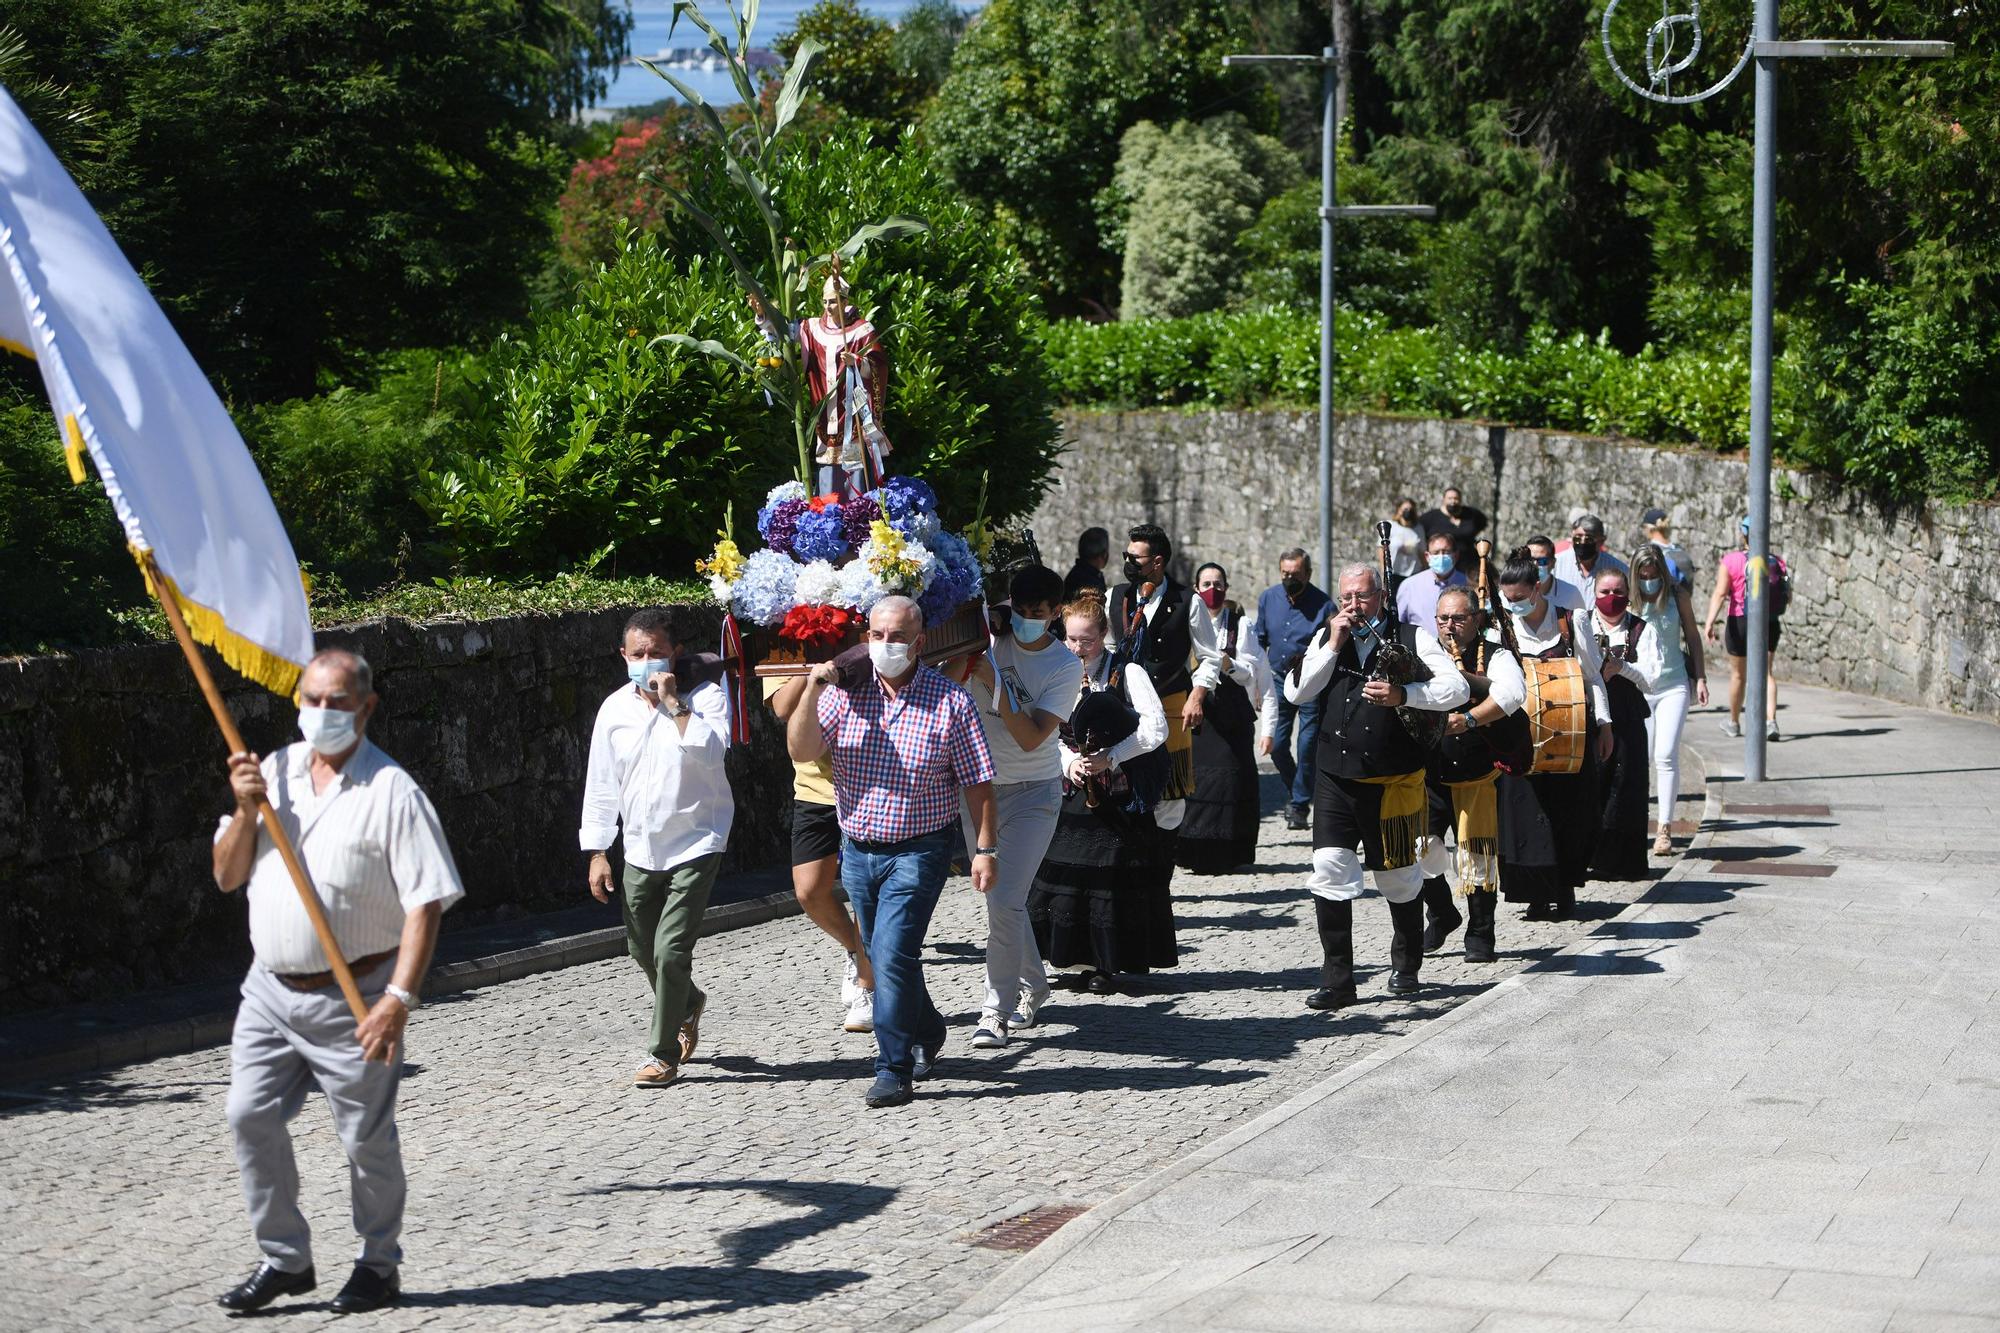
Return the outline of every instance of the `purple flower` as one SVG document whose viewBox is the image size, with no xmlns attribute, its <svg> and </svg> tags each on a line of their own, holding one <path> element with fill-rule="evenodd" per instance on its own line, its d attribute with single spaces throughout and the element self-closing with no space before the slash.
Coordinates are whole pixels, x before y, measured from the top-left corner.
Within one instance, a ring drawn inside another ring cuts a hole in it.
<svg viewBox="0 0 2000 1333">
<path fill-rule="evenodd" d="M 791 550 L 802 561 L 826 560 L 830 562 L 842 559 L 850 550 L 845 534 L 843 506 L 832 505 L 821 511 L 807 510 L 796 517 Z"/>
<path fill-rule="evenodd" d="M 761 512 L 759 516 L 759 530 L 770 549 L 787 554 L 792 553 L 798 519 L 810 511 L 807 502 L 802 500 L 785 500 Z"/>
<path fill-rule="evenodd" d="M 849 550 L 857 550 L 868 540 L 872 523 L 882 516 L 880 506 L 870 497 L 865 495 L 856 499 L 845 502 L 840 507 L 843 529 L 843 537 Z"/>
</svg>

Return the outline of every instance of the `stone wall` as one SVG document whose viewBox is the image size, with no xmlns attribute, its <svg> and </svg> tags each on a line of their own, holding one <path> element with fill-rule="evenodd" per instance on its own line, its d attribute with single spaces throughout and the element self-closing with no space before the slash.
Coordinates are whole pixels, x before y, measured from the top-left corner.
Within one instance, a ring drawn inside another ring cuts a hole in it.
<svg viewBox="0 0 2000 1333">
<path fill-rule="evenodd" d="M 239 972 L 248 959 L 243 894 L 218 894 L 210 876 L 209 840 L 228 804 L 222 743 L 177 647 L 160 645 L 0 663 L 0 1013 Z M 582 900 L 584 865 L 576 841 L 584 765 L 597 706 L 624 677 L 616 646 L 626 610 L 429 625 L 393 621 L 324 632 L 322 645 L 354 648 L 372 662 L 382 703 L 369 735 L 411 772 L 435 803 L 468 889 L 467 899 L 446 916 L 447 930 Z M 729 756 L 738 809 L 724 869 L 762 868 L 787 860 L 791 771 L 780 727 L 767 709 L 757 710 L 752 745 Z M 297 737 L 290 703 L 241 683 L 225 691 L 248 745 L 260 752 Z"/>
<path fill-rule="evenodd" d="M 1779 469 L 1773 480 L 1773 547 L 1795 571 L 1794 594 L 1775 664 L 1781 677 L 1986 717 L 2000 715 L 2000 507 L 1924 505 L 1894 510 L 1812 474 Z M 1499 550 L 1539 530 L 1562 538 L 1572 510 L 1585 507 L 1605 518 L 1612 550 L 1625 555 L 1639 539 L 1638 515 L 1656 504 L 1674 515 L 1676 537 L 1698 560 L 1696 610 L 1705 612 L 1716 559 L 1734 543 L 1747 480 L 1743 459 L 1617 440 L 1483 424 L 1354 415 L 1339 418 L 1336 441 L 1335 560 L 1375 559 L 1374 523 L 1406 492 L 1430 509 L 1447 483 L 1489 514 Z M 1070 413 L 1063 424 L 1073 448 L 1032 524 L 1052 563 L 1068 564 L 1076 534 L 1091 524 L 1111 528 L 1116 542 L 1134 521 L 1156 520 L 1174 537 L 1178 575 L 1209 559 L 1228 567 L 1236 593 L 1249 597 L 1275 579 L 1276 553 L 1294 544 L 1314 551 L 1317 539 L 1317 416 L 1310 412 L 1200 412 Z"/>
</svg>

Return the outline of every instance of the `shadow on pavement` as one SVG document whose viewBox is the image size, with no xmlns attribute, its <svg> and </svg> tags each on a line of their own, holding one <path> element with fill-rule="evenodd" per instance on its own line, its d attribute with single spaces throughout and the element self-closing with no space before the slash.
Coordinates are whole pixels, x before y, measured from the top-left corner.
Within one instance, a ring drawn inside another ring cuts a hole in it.
<svg viewBox="0 0 2000 1333">
<path fill-rule="evenodd" d="M 445 1292 L 406 1294 L 405 1304 L 418 1307 L 490 1306 L 623 1305 L 628 1309 L 607 1317 L 606 1322 L 690 1320 L 807 1302 L 870 1278 L 871 1273 L 854 1269 L 787 1270 L 760 1266 L 791 1244 L 881 1212 L 896 1196 L 895 1188 L 857 1183 L 752 1179 L 612 1185 L 589 1190 L 585 1194 L 751 1192 L 780 1205 L 811 1210 L 806 1215 L 763 1222 L 723 1234 L 719 1240 L 724 1262 L 717 1264 L 590 1270 L 553 1277 L 531 1278 Z"/>
</svg>

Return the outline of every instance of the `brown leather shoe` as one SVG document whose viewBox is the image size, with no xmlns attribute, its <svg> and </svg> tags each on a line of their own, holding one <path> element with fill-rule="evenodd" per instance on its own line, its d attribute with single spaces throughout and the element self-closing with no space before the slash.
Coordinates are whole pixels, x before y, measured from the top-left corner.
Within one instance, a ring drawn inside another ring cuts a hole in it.
<svg viewBox="0 0 2000 1333">
<path fill-rule="evenodd" d="M 635 1087 L 664 1087 L 672 1083 L 677 1076 L 677 1068 L 657 1059 L 649 1061 L 634 1074 L 633 1083 Z"/>
<path fill-rule="evenodd" d="M 678 1034 L 680 1059 L 683 1064 L 692 1059 L 699 1043 L 699 1024 L 705 1010 L 706 996 L 692 1007 L 681 1026 Z"/>
</svg>

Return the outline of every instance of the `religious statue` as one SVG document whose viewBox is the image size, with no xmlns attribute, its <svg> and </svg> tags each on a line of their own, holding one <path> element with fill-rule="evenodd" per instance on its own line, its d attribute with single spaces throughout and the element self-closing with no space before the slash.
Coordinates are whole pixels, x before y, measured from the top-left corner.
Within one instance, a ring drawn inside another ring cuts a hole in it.
<svg viewBox="0 0 2000 1333">
<path fill-rule="evenodd" d="M 873 327 L 847 302 L 848 287 L 835 268 L 822 287 L 822 314 L 799 321 L 796 330 L 809 389 L 816 412 L 813 435 L 820 493 L 856 497 L 880 484 L 887 475 L 886 457 L 892 448 L 880 425 L 887 380 L 886 354 Z"/>
</svg>

